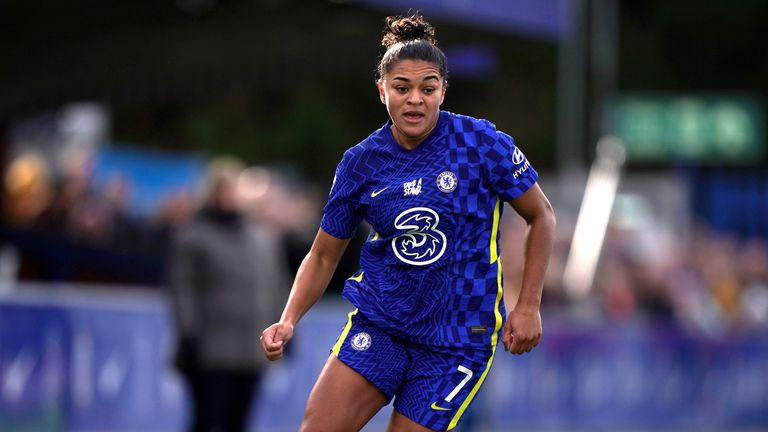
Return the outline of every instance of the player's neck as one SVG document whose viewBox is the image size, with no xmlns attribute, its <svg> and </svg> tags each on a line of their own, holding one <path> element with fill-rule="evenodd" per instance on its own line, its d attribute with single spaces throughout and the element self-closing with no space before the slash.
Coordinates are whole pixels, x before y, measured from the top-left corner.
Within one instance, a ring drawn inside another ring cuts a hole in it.
<svg viewBox="0 0 768 432">
<path fill-rule="evenodd" d="M 435 124 L 421 136 L 413 138 L 409 137 L 399 129 L 395 123 L 390 126 L 391 132 L 397 144 L 409 150 L 413 150 L 417 148 L 434 130 L 437 124 L 435 121 Z"/>
</svg>

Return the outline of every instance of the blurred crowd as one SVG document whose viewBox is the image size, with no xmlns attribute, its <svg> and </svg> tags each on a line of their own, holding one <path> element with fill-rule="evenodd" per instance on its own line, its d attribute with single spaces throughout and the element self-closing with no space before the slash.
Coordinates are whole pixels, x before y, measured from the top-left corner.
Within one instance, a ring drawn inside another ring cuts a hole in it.
<svg viewBox="0 0 768 432">
<path fill-rule="evenodd" d="M 764 238 L 741 238 L 727 233 L 715 232 L 704 226 L 678 231 L 657 226 L 629 227 L 614 223 L 608 227 L 592 291 L 586 299 L 573 299 L 563 285 L 563 273 L 573 233 L 572 226 L 560 219 L 558 236 L 545 288 L 544 306 L 618 322 L 647 318 L 670 321 L 709 333 L 744 328 L 768 328 L 768 244 Z M 162 285 L 169 234 L 186 221 L 199 207 L 195 189 L 172 192 L 150 213 L 139 216 L 130 210 L 131 184 L 127 179 L 116 176 L 102 185 L 93 185 L 90 161 L 87 157 L 71 157 L 65 166 L 53 171 L 44 159 L 34 154 L 23 154 L 9 161 L 4 172 L 2 243 L 14 247 L 21 256 L 17 274 L 20 278 L 65 281 L 90 281 Z M 281 238 L 293 272 L 297 268 L 314 236 L 324 198 L 322 189 L 299 180 L 293 180 L 274 169 L 251 167 L 240 176 L 238 186 L 248 220 L 267 227 Z M 503 234 L 506 284 L 519 287 L 524 224 L 509 211 Z M 339 291 L 345 277 L 355 271 L 357 246 L 353 244 L 349 248 L 329 291 Z M 362 229 L 358 241 L 365 237 Z"/>
<path fill-rule="evenodd" d="M 133 185 L 129 177 L 117 173 L 98 185 L 94 179 L 93 154 L 77 153 L 63 159 L 61 164 L 54 164 L 37 153 L 24 153 L 13 158 L 6 164 L 3 180 L 1 238 L 4 247 L 12 247 L 20 258 L 14 277 L 57 282 L 80 281 L 110 284 L 136 284 L 153 286 L 163 284 L 167 273 L 165 265 L 172 233 L 189 220 L 202 204 L 203 185 L 197 184 L 167 192 L 153 208 L 138 213 L 133 204 Z M 298 249 L 305 249 L 313 234 L 311 230 L 319 211 L 314 188 L 294 186 L 297 182 L 279 171 L 260 167 L 248 167 L 238 178 L 238 193 L 244 214 L 250 223 L 266 227 L 284 240 L 292 263 L 297 260 Z M 201 183 L 205 173 L 201 170 Z"/>
<path fill-rule="evenodd" d="M 581 319 L 618 323 L 642 320 L 671 323 L 699 332 L 712 335 L 745 329 L 768 329 L 768 240 L 759 237 L 741 238 L 732 234 L 713 231 L 706 226 L 692 223 L 690 229 L 671 229 L 662 224 L 633 226 L 614 219 L 608 227 L 591 291 L 584 297 L 570 294 L 564 281 L 564 271 L 570 250 L 574 227 L 567 217 L 559 217 L 557 234 L 544 289 L 543 308 L 572 314 Z M 513 292 L 521 284 L 525 225 L 521 218 L 507 211 L 503 225 L 502 241 L 505 282 Z M 507 298 L 508 307 L 514 302 L 515 298 Z"/>
<path fill-rule="evenodd" d="M 25 230 L 42 231 L 54 236 L 90 245 L 109 245 L 119 249 L 152 248 L 162 243 L 162 237 L 166 230 L 183 220 L 192 211 L 192 201 L 190 195 L 182 191 L 177 195 L 171 196 L 157 212 L 144 220 L 140 220 L 131 212 L 130 201 L 132 191 L 130 181 L 122 176 L 114 176 L 103 185 L 94 185 L 92 179 L 92 159 L 84 153 L 73 155 L 63 163 L 60 170 L 54 170 L 43 157 L 34 152 L 17 156 L 9 163 L 5 176 L 4 220 L 7 227 Z"/>
<path fill-rule="evenodd" d="M 663 250 L 654 248 L 643 253 L 634 250 L 632 237 L 620 232 L 612 232 L 608 239 L 597 283 L 597 289 L 602 298 L 606 312 L 617 318 L 623 318 L 637 309 L 656 316 L 673 316 L 685 324 L 710 332 L 717 332 L 725 328 L 758 326 L 768 329 L 768 244 L 762 238 L 738 239 L 733 236 L 713 232 L 703 227 L 693 229 L 689 239 L 670 238 Z"/>
</svg>

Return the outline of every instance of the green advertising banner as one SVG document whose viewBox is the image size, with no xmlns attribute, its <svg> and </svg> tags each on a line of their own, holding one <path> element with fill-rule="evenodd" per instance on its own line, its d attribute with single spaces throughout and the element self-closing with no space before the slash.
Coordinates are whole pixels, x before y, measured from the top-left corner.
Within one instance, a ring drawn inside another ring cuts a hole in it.
<svg viewBox="0 0 768 432">
<path fill-rule="evenodd" d="M 738 95 L 679 95 L 625 94 L 617 99 L 609 109 L 608 116 L 611 131 L 625 142 L 628 160 L 634 162 L 688 161 L 714 163 L 757 163 L 764 155 L 764 115 L 762 107 L 758 101 L 748 96 Z"/>
</svg>

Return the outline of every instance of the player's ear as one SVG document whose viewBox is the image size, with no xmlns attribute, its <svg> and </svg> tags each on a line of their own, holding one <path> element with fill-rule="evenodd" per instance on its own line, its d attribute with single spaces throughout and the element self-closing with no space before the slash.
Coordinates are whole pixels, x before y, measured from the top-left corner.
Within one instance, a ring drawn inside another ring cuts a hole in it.
<svg viewBox="0 0 768 432">
<path fill-rule="evenodd" d="M 443 80 L 443 83 L 441 91 L 441 99 L 440 104 L 442 104 L 444 100 L 446 91 L 448 87 L 448 82 L 447 80 Z"/>
<path fill-rule="evenodd" d="M 377 87 L 379 91 L 380 101 L 384 104 L 386 104 L 386 99 L 385 95 L 383 79 L 379 79 L 378 81 L 377 79 Z"/>
</svg>

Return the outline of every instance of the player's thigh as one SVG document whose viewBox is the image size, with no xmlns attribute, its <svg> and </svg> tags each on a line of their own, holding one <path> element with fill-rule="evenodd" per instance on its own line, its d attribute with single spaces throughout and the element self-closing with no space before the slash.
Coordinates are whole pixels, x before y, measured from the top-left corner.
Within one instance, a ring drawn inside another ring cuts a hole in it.
<svg viewBox="0 0 768 432">
<path fill-rule="evenodd" d="M 408 418 L 396 411 L 393 411 L 390 420 L 387 430 L 387 432 L 433 432 L 433 430 L 419 424 Z"/>
<path fill-rule="evenodd" d="M 331 355 L 325 365 L 309 397 L 301 430 L 305 432 L 350 431 L 359 431 L 382 407 L 388 403 L 388 398 L 376 387 L 357 372 Z"/>
</svg>

